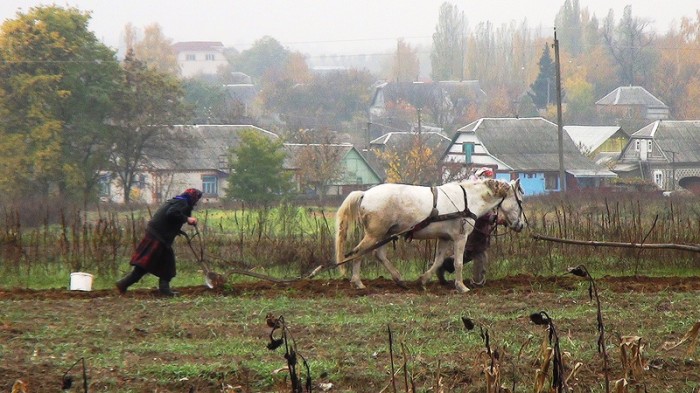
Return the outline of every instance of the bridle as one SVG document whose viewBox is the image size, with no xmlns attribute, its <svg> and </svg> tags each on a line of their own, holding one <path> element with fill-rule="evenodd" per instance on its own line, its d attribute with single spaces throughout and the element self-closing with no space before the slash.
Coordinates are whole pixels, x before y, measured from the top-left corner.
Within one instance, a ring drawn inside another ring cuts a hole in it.
<svg viewBox="0 0 700 393">
<path fill-rule="evenodd" d="M 529 226 L 529 224 L 522 203 L 523 203 L 522 199 L 518 195 L 518 189 L 516 189 L 515 185 L 511 184 L 510 186 L 513 191 L 514 197 L 518 206 L 519 211 L 518 213 L 518 217 L 523 216 L 525 226 Z M 494 209 L 495 209 L 496 213 L 497 218 L 498 216 L 498 212 L 506 198 L 505 195 Z M 508 226 L 512 228 L 512 224 Z M 520 222 L 519 218 L 517 222 Z"/>
</svg>

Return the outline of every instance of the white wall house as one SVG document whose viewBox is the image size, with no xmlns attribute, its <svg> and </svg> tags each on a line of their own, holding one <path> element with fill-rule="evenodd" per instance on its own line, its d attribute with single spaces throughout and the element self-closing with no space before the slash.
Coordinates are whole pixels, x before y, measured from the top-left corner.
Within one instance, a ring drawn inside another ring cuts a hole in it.
<svg viewBox="0 0 700 393">
<path fill-rule="evenodd" d="M 180 74 L 183 78 L 187 78 L 202 74 L 209 75 L 215 75 L 221 67 L 227 66 L 228 62 L 223 53 L 224 47 L 223 43 L 212 41 L 191 41 L 189 42 L 178 42 L 172 45 L 177 57 L 177 61 L 180 68 Z"/>
<path fill-rule="evenodd" d="M 271 139 L 279 139 L 276 134 L 252 125 L 176 125 L 171 132 L 180 134 L 190 141 L 185 145 L 176 147 L 177 151 L 172 157 L 146 158 L 142 166 L 142 170 L 137 174 L 130 195 L 130 201 L 151 204 L 160 203 L 181 193 L 187 188 L 194 187 L 203 191 L 202 203 L 213 203 L 219 201 L 228 185 L 228 154 L 230 149 L 240 145 L 239 135 L 244 131 L 253 131 Z M 100 198 L 102 202 L 124 203 L 124 192 L 119 182 L 107 173 L 104 173 L 100 185 Z"/>
</svg>

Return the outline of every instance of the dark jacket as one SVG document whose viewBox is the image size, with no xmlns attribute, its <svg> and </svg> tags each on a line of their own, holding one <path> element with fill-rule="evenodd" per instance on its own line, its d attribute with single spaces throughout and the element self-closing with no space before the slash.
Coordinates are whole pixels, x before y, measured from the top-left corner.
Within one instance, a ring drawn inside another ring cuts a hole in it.
<svg viewBox="0 0 700 393">
<path fill-rule="evenodd" d="M 149 222 L 144 237 L 137 247 L 130 261 L 131 265 L 138 266 L 162 279 L 171 280 L 176 274 L 175 256 L 172 247 L 175 237 L 180 233 L 182 225 L 186 223 L 191 214 L 193 207 L 184 199 L 174 198 L 167 201 L 158 209 Z"/>
<path fill-rule="evenodd" d="M 171 246 L 176 236 L 180 233 L 182 225 L 186 223 L 192 212 L 193 207 L 189 205 L 188 201 L 184 199 L 173 198 L 165 202 L 155 213 L 148 224 L 147 231 L 167 245 Z"/>
<path fill-rule="evenodd" d="M 477 253 L 485 251 L 490 245 L 490 241 L 491 233 L 496 224 L 497 215 L 489 212 L 475 221 L 473 230 L 468 237 L 465 248 L 465 252 Z"/>
</svg>

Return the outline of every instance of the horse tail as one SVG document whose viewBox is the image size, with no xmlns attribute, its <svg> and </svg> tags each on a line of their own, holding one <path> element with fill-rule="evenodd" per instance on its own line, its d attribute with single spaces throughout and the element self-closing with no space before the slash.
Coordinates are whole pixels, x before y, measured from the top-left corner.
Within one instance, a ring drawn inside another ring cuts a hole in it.
<svg viewBox="0 0 700 393">
<path fill-rule="evenodd" d="M 335 240 L 336 262 L 341 273 L 341 274 L 345 275 L 345 268 L 344 264 L 339 264 L 345 259 L 344 246 L 347 236 L 349 225 L 353 223 L 358 224 L 359 222 L 359 206 L 363 196 L 364 196 L 364 191 L 352 191 L 345 199 L 338 209 L 336 215 L 336 233 Z"/>
</svg>

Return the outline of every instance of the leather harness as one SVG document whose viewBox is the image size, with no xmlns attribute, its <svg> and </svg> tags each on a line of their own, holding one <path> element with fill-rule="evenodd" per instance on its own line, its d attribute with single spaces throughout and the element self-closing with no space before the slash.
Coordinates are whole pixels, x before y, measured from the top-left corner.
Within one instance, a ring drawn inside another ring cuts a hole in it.
<svg viewBox="0 0 700 393">
<path fill-rule="evenodd" d="M 403 235 L 406 239 L 411 240 L 414 233 L 423 229 L 434 222 L 445 221 L 460 218 L 471 218 L 475 220 L 478 218 L 468 207 L 466 190 L 460 185 L 463 195 L 465 207 L 464 210 L 440 215 L 437 208 L 437 195 L 438 191 L 436 187 L 431 187 L 431 191 L 433 195 L 433 207 L 429 216 L 412 227 Z"/>
</svg>

